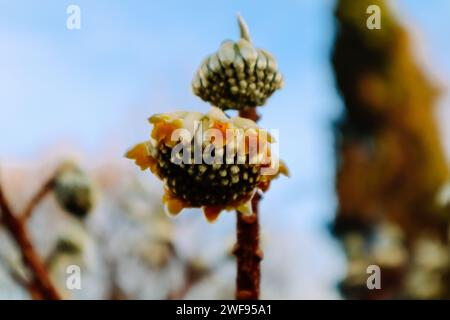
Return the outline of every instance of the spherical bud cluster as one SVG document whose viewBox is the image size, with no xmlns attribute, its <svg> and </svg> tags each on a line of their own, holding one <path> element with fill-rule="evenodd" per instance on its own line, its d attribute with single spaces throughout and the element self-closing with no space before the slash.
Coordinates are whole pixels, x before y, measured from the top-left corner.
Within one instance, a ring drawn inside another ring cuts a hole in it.
<svg viewBox="0 0 450 320">
<path fill-rule="evenodd" d="M 94 194 L 92 184 L 90 180 L 82 170 L 72 163 L 65 163 L 60 169 L 55 179 L 54 193 L 57 201 L 64 210 L 73 215 L 79 218 L 85 217 L 91 210 L 94 204 Z"/>
<path fill-rule="evenodd" d="M 153 127 L 151 140 L 137 145 L 128 152 L 127 156 L 132 159 L 143 169 L 148 168 L 165 183 L 165 194 L 163 200 L 169 213 L 176 214 L 184 208 L 202 207 L 208 220 L 214 220 L 222 209 L 237 209 L 244 213 L 251 213 L 250 201 L 257 189 L 266 190 L 271 180 L 281 172 L 285 173 L 285 168 L 281 165 L 276 171 L 266 175 L 263 169 L 271 167 L 275 159 L 271 156 L 270 147 L 272 140 L 269 134 L 258 127 L 253 121 L 239 117 L 229 118 L 218 108 L 213 108 L 208 114 L 181 112 L 169 114 L 156 115 L 150 118 Z"/>
<path fill-rule="evenodd" d="M 264 105 L 266 101 L 275 91 L 283 86 L 283 78 L 278 69 L 277 63 L 274 57 L 266 50 L 255 48 L 251 42 L 247 27 L 244 21 L 239 16 L 239 22 L 241 30 L 241 39 L 236 42 L 229 40 L 223 42 L 218 52 L 211 55 L 206 58 L 201 65 L 194 78 L 192 84 L 193 92 L 202 99 L 224 110 L 229 109 L 243 110 L 249 108 Z"/>
</svg>

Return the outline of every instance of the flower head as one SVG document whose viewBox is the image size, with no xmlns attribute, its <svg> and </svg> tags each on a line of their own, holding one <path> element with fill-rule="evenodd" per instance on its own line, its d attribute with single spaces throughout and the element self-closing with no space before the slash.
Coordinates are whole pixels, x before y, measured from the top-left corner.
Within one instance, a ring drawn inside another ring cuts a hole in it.
<svg viewBox="0 0 450 320">
<path fill-rule="evenodd" d="M 62 164 L 56 176 L 55 181 L 54 192 L 58 203 L 64 210 L 78 218 L 83 218 L 89 213 L 94 205 L 94 192 L 91 180 L 89 178 L 75 163 L 69 161 Z"/>
<path fill-rule="evenodd" d="M 265 50 L 254 47 L 251 41 L 247 26 L 239 15 L 239 24 L 241 32 L 241 38 L 236 42 L 229 40 L 224 41 L 220 47 L 219 51 L 207 57 L 202 63 L 193 80 L 192 84 L 193 92 L 202 99 L 224 110 L 229 109 L 234 109 L 241 110 L 265 104 L 266 101 L 275 91 L 283 86 L 283 78 L 278 69 L 277 63 L 275 59 L 270 53 Z"/>
<path fill-rule="evenodd" d="M 207 219 L 212 222 L 222 210 L 236 209 L 245 214 L 252 214 L 250 201 L 258 189 L 264 191 L 268 189 L 271 180 L 280 173 L 287 173 L 286 168 L 272 155 L 270 147 L 274 139 L 266 132 L 259 128 L 254 121 L 238 117 L 228 118 L 220 109 L 213 107 L 209 113 L 205 114 L 194 112 L 180 112 L 154 115 L 149 120 L 153 127 L 150 140 L 138 144 L 128 151 L 126 156 L 131 159 L 143 170 L 149 169 L 164 182 L 165 192 L 163 199 L 167 213 L 177 214 L 184 208 L 202 207 Z"/>
</svg>

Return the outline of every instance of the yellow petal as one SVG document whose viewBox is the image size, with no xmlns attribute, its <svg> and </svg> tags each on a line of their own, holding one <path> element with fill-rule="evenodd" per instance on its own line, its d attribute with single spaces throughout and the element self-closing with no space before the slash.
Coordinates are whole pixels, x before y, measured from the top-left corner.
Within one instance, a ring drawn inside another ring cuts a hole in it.
<svg viewBox="0 0 450 320">
<path fill-rule="evenodd" d="M 241 204 L 236 208 L 239 212 L 245 216 L 251 216 L 253 215 L 253 211 L 252 206 L 251 199 L 245 202 L 246 203 Z"/>
<path fill-rule="evenodd" d="M 231 130 L 229 124 L 225 122 L 218 121 L 214 121 L 212 125 L 212 128 L 218 130 L 222 136 L 222 144 L 220 147 L 226 144 L 227 132 L 227 130 Z"/>
<path fill-rule="evenodd" d="M 189 206 L 187 203 L 182 200 L 177 198 L 167 189 L 165 189 L 165 192 L 162 198 L 164 205 L 165 212 L 170 216 L 172 216 L 176 215 L 181 212 L 184 208 L 188 208 Z"/>
<path fill-rule="evenodd" d="M 183 121 L 178 119 L 172 122 L 161 122 L 155 123 L 154 127 L 151 134 L 152 138 L 153 138 L 159 142 L 163 142 L 167 145 L 169 145 L 177 142 L 175 141 L 171 141 L 173 131 L 182 127 L 183 123 Z"/>
<path fill-rule="evenodd" d="M 167 116 L 166 116 L 162 114 L 156 114 L 152 116 L 147 120 L 152 124 L 155 124 L 161 122 L 165 120 L 167 120 Z"/>
<path fill-rule="evenodd" d="M 279 173 L 280 173 L 288 177 L 290 176 L 289 170 L 283 161 L 279 160 Z"/>
<path fill-rule="evenodd" d="M 171 216 L 177 215 L 179 213 L 184 209 L 184 205 L 183 202 L 177 199 L 172 198 L 165 203 L 165 207 L 166 213 L 167 213 Z"/>
<path fill-rule="evenodd" d="M 171 124 L 164 122 L 157 122 L 155 124 L 151 134 L 151 137 L 155 139 L 159 142 L 160 142 L 166 138 L 166 136 L 171 135 L 172 132 L 174 128 Z"/>
<path fill-rule="evenodd" d="M 258 129 L 258 137 L 259 139 L 269 143 L 271 143 L 275 142 L 275 138 L 268 132 L 262 129 Z"/>
<path fill-rule="evenodd" d="M 211 223 L 215 222 L 223 208 L 222 207 L 214 206 L 206 206 L 208 207 L 203 207 L 203 211 L 206 218 L 209 223 Z"/>
<path fill-rule="evenodd" d="M 127 152 L 125 156 L 130 159 L 135 160 L 135 164 L 137 165 L 143 170 L 150 168 L 154 165 L 155 161 L 150 155 L 149 153 L 148 146 L 147 142 L 137 144 L 128 151 Z"/>
<path fill-rule="evenodd" d="M 288 177 L 289 177 L 289 171 L 287 167 L 283 161 L 279 160 L 279 165 L 278 170 L 275 174 L 271 175 L 263 175 L 261 176 L 261 180 L 258 185 L 258 187 L 261 191 L 265 192 L 269 189 L 271 181 L 279 177 L 280 174 L 282 174 Z"/>
</svg>

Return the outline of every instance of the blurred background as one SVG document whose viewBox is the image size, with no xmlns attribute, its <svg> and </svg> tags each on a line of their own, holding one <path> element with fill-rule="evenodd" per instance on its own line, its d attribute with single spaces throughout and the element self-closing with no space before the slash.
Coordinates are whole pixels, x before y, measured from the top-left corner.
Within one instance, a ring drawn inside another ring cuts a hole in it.
<svg viewBox="0 0 450 320">
<path fill-rule="evenodd" d="M 262 128 L 280 130 L 280 155 L 290 168 L 291 178 L 276 180 L 261 204 L 262 247 L 265 254 L 262 266 L 262 299 L 413 298 L 450 298 L 450 248 L 449 244 L 450 182 L 448 170 L 450 155 L 450 54 L 450 2 L 443 0 L 352 1 L 348 0 L 226 1 L 86 1 L 12 1 L 0 0 L 0 183 L 12 208 L 19 212 L 65 159 L 76 161 L 95 186 L 95 206 L 86 218 L 75 217 L 60 209 L 52 192 L 41 201 L 27 223 L 32 241 L 65 299 L 164 299 L 169 298 L 230 299 L 234 297 L 235 260 L 230 253 L 235 240 L 235 215 L 223 214 L 214 224 L 208 224 L 198 210 L 190 210 L 170 220 L 162 211 L 162 184 L 148 172 L 142 172 L 122 155 L 134 142 L 146 139 L 151 131 L 146 119 L 154 113 L 182 110 L 208 111 L 209 106 L 191 93 L 191 79 L 203 58 L 216 50 L 224 39 L 238 39 L 236 12 L 240 12 L 248 23 L 254 44 L 275 54 L 286 84 L 260 111 Z M 17 278 L 27 278 L 19 253 L 7 230 L 0 228 L 0 299 L 29 299 L 30 295 Z M 82 270 L 82 290 L 66 290 L 66 265 L 79 264 Z M 366 290 L 367 266 L 374 263 L 382 267 L 382 290 Z M 366 7 L 376 3 L 382 10 L 380 30 L 368 30 Z M 67 6 L 74 4 L 81 9 L 81 29 L 67 29 Z"/>
</svg>

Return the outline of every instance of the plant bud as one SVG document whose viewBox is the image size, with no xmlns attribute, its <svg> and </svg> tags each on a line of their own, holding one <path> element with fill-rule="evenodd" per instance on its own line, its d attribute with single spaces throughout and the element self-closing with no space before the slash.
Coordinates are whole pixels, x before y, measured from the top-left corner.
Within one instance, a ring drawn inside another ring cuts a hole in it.
<svg viewBox="0 0 450 320">
<path fill-rule="evenodd" d="M 275 91 L 283 86 L 283 78 L 278 69 L 277 63 L 274 57 L 268 52 L 262 49 L 255 48 L 251 41 L 246 24 L 240 16 L 239 18 L 239 24 L 241 32 L 241 39 L 236 42 L 229 40 L 223 42 L 217 53 L 212 54 L 203 61 L 193 80 L 192 84 L 193 92 L 202 99 L 224 110 L 229 109 L 243 110 L 249 108 L 264 105 L 266 101 Z"/>
<path fill-rule="evenodd" d="M 90 180 L 82 170 L 72 163 L 65 163 L 60 169 L 55 180 L 55 184 L 54 191 L 57 201 L 64 210 L 73 215 L 79 218 L 85 217 L 90 211 L 94 204 L 93 186 Z"/>
</svg>

